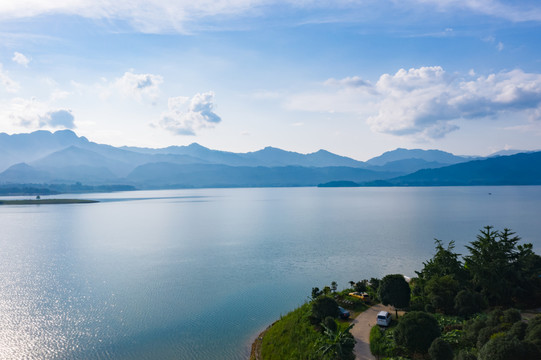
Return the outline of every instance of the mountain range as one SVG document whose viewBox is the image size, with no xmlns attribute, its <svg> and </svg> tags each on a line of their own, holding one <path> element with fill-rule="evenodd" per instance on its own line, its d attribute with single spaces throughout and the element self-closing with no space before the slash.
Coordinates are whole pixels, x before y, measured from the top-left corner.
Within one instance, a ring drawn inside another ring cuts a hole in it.
<svg viewBox="0 0 541 360">
<path fill-rule="evenodd" d="M 52 132 L 46 131 L 10 135 L 0 132 L 0 187 L 11 187 L 15 184 L 81 184 L 98 187 L 120 185 L 141 189 L 162 188 L 295 186 L 313 186 L 326 183 L 399 186 L 406 185 L 509 184 L 540 183 L 537 172 L 528 170 L 533 167 L 539 170 L 537 153 L 523 154 L 518 150 L 500 154 L 487 158 L 454 155 L 440 150 L 396 149 L 364 162 L 322 150 L 308 154 L 303 154 L 270 147 L 255 152 L 237 153 L 209 149 L 196 143 L 186 146 L 173 146 L 157 149 L 133 147 L 117 147 L 95 143 L 68 130 Z M 493 172 L 497 169 L 508 176 L 494 177 Z M 502 172 L 502 165 L 510 170 Z"/>
</svg>

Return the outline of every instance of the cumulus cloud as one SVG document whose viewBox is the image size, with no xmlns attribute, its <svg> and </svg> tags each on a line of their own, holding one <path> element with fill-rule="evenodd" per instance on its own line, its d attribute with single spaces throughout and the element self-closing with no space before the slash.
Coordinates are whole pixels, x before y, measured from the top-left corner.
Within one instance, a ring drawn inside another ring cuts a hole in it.
<svg viewBox="0 0 541 360">
<path fill-rule="evenodd" d="M 319 90 L 291 95 L 285 102 L 286 108 L 293 110 L 354 114 L 357 118 L 365 120 L 373 131 L 401 136 L 411 136 L 418 139 L 428 139 L 441 138 L 458 129 L 461 122 L 479 119 L 505 119 L 509 121 L 541 121 L 541 73 L 527 73 L 519 69 L 484 75 L 480 75 L 471 69 L 467 74 L 449 73 L 439 66 L 399 69 L 395 74 L 382 74 L 374 84 L 357 77 L 349 77 L 342 79 L 328 79 Z"/>
<path fill-rule="evenodd" d="M 55 111 L 50 111 L 40 118 L 40 126 L 48 126 L 54 128 L 62 128 L 71 129 L 75 128 L 74 117 L 71 110 L 60 109 Z"/>
<path fill-rule="evenodd" d="M 205 93 L 199 93 L 191 98 L 181 96 L 169 98 L 168 103 L 168 111 L 163 113 L 157 125 L 160 127 L 179 135 L 195 135 L 197 131 L 208 128 L 212 128 L 221 122 L 221 118 L 214 112 L 214 92 L 210 91 Z"/>
<path fill-rule="evenodd" d="M 140 100 L 144 97 L 154 99 L 158 97 L 159 93 L 159 87 L 163 82 L 163 76 L 151 74 L 137 74 L 130 72 L 126 72 L 122 77 L 117 79 L 113 82 L 112 86 L 118 90 L 124 95 L 130 97 Z"/>
<path fill-rule="evenodd" d="M 5 101 L 0 104 L 0 122 L 3 126 L 28 129 L 55 128 L 64 128 L 71 129 L 75 128 L 74 117 L 70 109 L 54 109 L 53 111 L 48 103 L 40 101 L 34 98 L 29 99 L 19 98 L 14 98 L 8 101 Z"/>
<path fill-rule="evenodd" d="M 31 60 L 21 53 L 17 52 L 14 52 L 14 55 L 11 60 L 25 67 L 27 67 L 30 61 Z"/>
<path fill-rule="evenodd" d="M 368 118 L 367 122 L 375 131 L 399 135 L 408 135 L 415 134 L 430 138 L 438 138 L 458 129 L 453 120 L 495 117 L 503 114 L 519 112 L 537 120 L 541 103 L 541 74 L 526 73 L 521 70 L 516 70 L 472 78 L 463 78 L 447 74 L 440 66 L 406 70 L 402 69 L 393 75 L 387 74 L 382 75 L 374 87 L 382 98 L 379 104 L 378 114 Z"/>
<path fill-rule="evenodd" d="M 7 73 L 3 69 L 2 63 L 1 65 L 0 63 L 0 82 L 3 86 L 5 90 L 11 93 L 15 93 L 16 92 L 20 89 L 20 85 L 15 81 L 11 79 Z"/>
</svg>

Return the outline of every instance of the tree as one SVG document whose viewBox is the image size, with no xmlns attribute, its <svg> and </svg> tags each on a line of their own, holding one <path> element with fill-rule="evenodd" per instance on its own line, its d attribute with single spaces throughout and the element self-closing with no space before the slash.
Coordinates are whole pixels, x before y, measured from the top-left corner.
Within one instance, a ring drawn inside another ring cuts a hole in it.
<svg viewBox="0 0 541 360">
<path fill-rule="evenodd" d="M 529 343 L 521 342 L 514 337 L 498 336 L 491 339 L 479 350 L 478 359 L 481 360 L 501 360 L 514 359 L 533 360 L 537 360 L 541 357 L 541 353 L 536 347 Z"/>
<path fill-rule="evenodd" d="M 329 286 L 325 286 L 323 289 L 323 294 L 325 295 L 329 295 L 331 292 L 331 288 Z"/>
<path fill-rule="evenodd" d="M 395 307 L 396 315 L 398 318 L 397 308 L 404 308 L 409 306 L 411 290 L 403 275 L 397 274 L 392 274 L 384 277 L 381 281 L 378 291 L 378 296 L 384 305 L 391 305 Z"/>
<path fill-rule="evenodd" d="M 508 229 L 506 229 L 502 232 L 494 230 L 492 226 L 486 226 L 477 237 L 476 241 L 471 242 L 471 246 L 466 246 L 471 255 L 465 257 L 465 266 L 470 273 L 473 285 L 485 296 L 491 305 L 506 305 L 512 303 L 513 290 L 517 288 L 517 283 L 519 279 L 520 275 L 516 268 L 520 267 L 517 260 L 521 257 L 516 243 L 521 239 Z"/>
<path fill-rule="evenodd" d="M 329 329 L 332 331 L 336 331 L 338 328 L 335 318 L 329 316 L 325 318 L 323 322 L 324 328 Z"/>
<path fill-rule="evenodd" d="M 360 292 L 366 292 L 367 288 L 367 284 L 368 282 L 367 280 L 363 280 L 358 282 L 355 284 L 355 291 Z"/>
<path fill-rule="evenodd" d="M 370 286 L 375 293 L 377 293 L 381 282 L 381 280 L 377 278 L 371 278 L 369 281 Z"/>
<path fill-rule="evenodd" d="M 429 347 L 428 352 L 430 356 L 431 360 L 453 360 L 453 350 L 450 344 L 440 338 L 436 338 Z"/>
<path fill-rule="evenodd" d="M 336 360 L 351 360 L 355 359 L 355 355 L 353 352 L 355 344 L 355 340 L 349 331 L 354 325 L 353 323 L 345 329 L 341 330 L 340 329 L 334 330 L 330 329 L 323 324 L 325 337 L 318 351 L 324 358 L 326 356 Z"/>
<path fill-rule="evenodd" d="M 425 290 L 426 295 L 432 306 L 437 310 L 450 315 L 454 309 L 454 299 L 457 294 L 459 285 L 452 275 L 445 275 L 440 277 L 433 277 L 426 283 Z"/>
<path fill-rule="evenodd" d="M 336 292 L 337 288 L 337 283 L 336 281 L 332 281 L 331 284 L 331 288 L 332 292 Z"/>
<path fill-rule="evenodd" d="M 435 239 L 436 247 L 436 253 L 433 258 L 422 264 L 425 266 L 421 272 L 416 272 L 419 278 L 429 280 L 435 277 L 453 276 L 455 280 L 462 282 L 466 279 L 467 275 L 463 265 L 458 258 L 461 255 L 453 252 L 455 245 L 454 241 L 450 241 L 446 249 L 441 240 Z"/>
<path fill-rule="evenodd" d="M 355 282 L 353 281 L 349 281 L 350 287 L 353 289 L 355 285 Z"/>
<path fill-rule="evenodd" d="M 440 336 L 441 332 L 437 321 L 433 315 L 419 311 L 413 311 L 404 315 L 395 330 L 395 339 L 398 344 L 403 346 L 413 353 L 426 353 L 434 340 Z"/>
<path fill-rule="evenodd" d="M 338 317 L 340 313 L 339 311 L 337 302 L 333 299 L 326 296 L 318 297 L 318 298 L 312 302 L 312 313 L 313 323 L 317 324 L 321 323 L 325 318 L 329 316 L 334 318 Z"/>
<path fill-rule="evenodd" d="M 484 306 L 484 300 L 481 294 L 473 292 L 469 290 L 461 290 L 454 299 L 454 308 L 457 314 L 464 316 L 469 316 L 473 314 L 478 313 Z"/>
<path fill-rule="evenodd" d="M 313 300 L 314 300 L 320 296 L 321 294 L 322 296 L 322 291 L 317 287 L 313 287 L 312 289 L 311 296 Z"/>
</svg>

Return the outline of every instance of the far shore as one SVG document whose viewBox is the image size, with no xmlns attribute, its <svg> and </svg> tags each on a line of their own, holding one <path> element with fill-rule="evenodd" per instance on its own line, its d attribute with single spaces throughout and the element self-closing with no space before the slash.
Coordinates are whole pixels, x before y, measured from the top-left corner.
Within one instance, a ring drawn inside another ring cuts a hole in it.
<svg viewBox="0 0 541 360">
<path fill-rule="evenodd" d="M 78 204 L 91 203 L 95 203 L 100 202 L 96 200 L 74 199 L 28 199 L 26 200 L 0 200 L 0 205 L 24 205 L 59 204 Z"/>
</svg>

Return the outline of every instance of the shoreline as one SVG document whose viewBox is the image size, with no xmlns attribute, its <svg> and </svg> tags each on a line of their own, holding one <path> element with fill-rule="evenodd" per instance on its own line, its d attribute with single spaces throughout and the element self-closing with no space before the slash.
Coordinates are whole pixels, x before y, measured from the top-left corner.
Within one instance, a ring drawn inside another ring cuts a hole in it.
<svg viewBox="0 0 541 360">
<path fill-rule="evenodd" d="M 96 200 L 74 199 L 28 199 L 26 200 L 0 200 L 0 205 L 35 205 L 66 204 L 78 204 L 95 203 L 100 202 Z"/>
<path fill-rule="evenodd" d="M 267 331 L 279 321 L 280 320 L 276 320 L 266 328 L 257 336 L 253 342 L 252 342 L 250 355 L 249 360 L 260 360 L 262 359 L 261 352 L 261 348 L 263 339 Z"/>
</svg>

